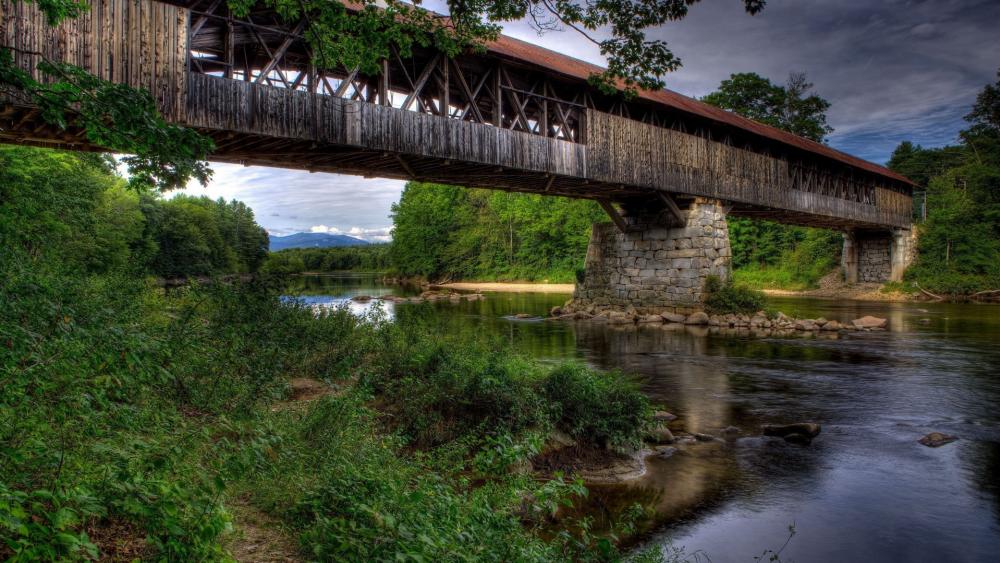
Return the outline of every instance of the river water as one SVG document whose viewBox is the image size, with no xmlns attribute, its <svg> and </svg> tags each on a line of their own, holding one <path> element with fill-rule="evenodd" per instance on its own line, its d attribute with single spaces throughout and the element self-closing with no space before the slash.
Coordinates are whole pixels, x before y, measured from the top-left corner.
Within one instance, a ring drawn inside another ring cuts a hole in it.
<svg viewBox="0 0 1000 563">
<path fill-rule="evenodd" d="M 620 370 L 638 376 L 651 400 L 678 415 L 677 428 L 718 435 L 729 425 L 742 429 L 737 439 L 688 447 L 667 459 L 651 458 L 647 476 L 626 486 L 593 487 L 587 509 L 598 521 L 638 502 L 652 514 L 644 540 L 705 555 L 713 562 L 746 561 L 785 544 L 790 524 L 796 531 L 780 556 L 785 562 L 904 561 L 1000 561 L 1000 308 L 991 305 L 884 303 L 773 298 L 770 305 L 792 316 L 849 320 L 868 314 L 889 318 L 890 331 L 823 338 L 760 338 L 711 335 L 707 330 L 666 325 L 619 328 L 591 322 L 518 321 L 506 317 L 516 313 L 545 314 L 549 308 L 565 301 L 569 295 L 530 293 L 488 293 L 486 300 L 422 304 L 351 305 L 356 312 L 383 305 L 391 316 L 407 308 L 441 316 L 449 332 L 497 334 L 525 353 L 546 361 L 578 359 L 600 368 Z M 296 279 L 290 292 L 322 307 L 344 304 L 354 295 L 408 294 L 404 289 L 380 285 L 374 276 L 347 275 Z M 759 436 L 762 423 L 820 422 L 823 433 L 808 447 Z M 957 435 L 960 440 L 934 450 L 916 441 L 931 430 Z"/>
</svg>

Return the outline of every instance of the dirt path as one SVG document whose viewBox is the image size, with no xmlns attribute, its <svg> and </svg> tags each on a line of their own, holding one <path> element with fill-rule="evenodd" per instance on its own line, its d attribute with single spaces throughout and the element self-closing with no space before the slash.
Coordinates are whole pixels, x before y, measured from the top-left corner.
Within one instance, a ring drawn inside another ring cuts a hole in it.
<svg viewBox="0 0 1000 563">
<path fill-rule="evenodd" d="M 299 555 L 298 546 L 288 531 L 282 528 L 277 520 L 252 506 L 243 498 L 232 505 L 234 531 L 229 543 L 228 547 L 235 560 L 239 562 L 266 563 L 283 563 L 304 561 Z"/>
<path fill-rule="evenodd" d="M 282 526 L 278 520 L 253 506 L 248 498 L 238 498 L 230 506 L 232 511 L 234 531 L 227 543 L 227 547 L 236 561 L 258 563 L 282 563 L 303 561 L 293 534 Z M 291 393 L 287 400 L 276 403 L 271 406 L 272 412 L 303 408 L 318 399 L 339 392 L 324 383 L 310 378 L 296 378 L 289 381 Z"/>
<path fill-rule="evenodd" d="M 458 290 L 483 291 L 506 292 L 527 292 L 550 293 L 572 293 L 574 289 L 574 284 L 523 283 L 491 282 L 452 282 L 454 283 L 435 284 L 430 287 Z"/>
</svg>

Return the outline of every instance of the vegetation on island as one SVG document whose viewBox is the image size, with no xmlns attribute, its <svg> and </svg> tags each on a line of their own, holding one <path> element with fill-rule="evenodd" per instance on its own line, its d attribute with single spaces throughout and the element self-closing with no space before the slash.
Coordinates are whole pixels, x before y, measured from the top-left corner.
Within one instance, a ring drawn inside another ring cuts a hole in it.
<svg viewBox="0 0 1000 563">
<path fill-rule="evenodd" d="M 542 480 L 521 471 L 554 429 L 594 448 L 624 449 L 636 446 L 649 424 L 649 403 L 629 378 L 576 365 L 543 364 L 511 352 L 505 343 L 477 337 L 442 337 L 434 316 L 417 309 L 390 322 L 378 315 L 360 319 L 343 310 L 318 310 L 282 297 L 266 276 L 251 282 L 196 284 L 165 290 L 148 281 L 171 255 L 216 273 L 250 270 L 260 242 L 246 255 L 224 227 L 239 216 L 241 233 L 260 230 L 239 204 L 179 198 L 175 201 L 127 190 L 102 157 L 2 146 L 0 173 L 0 387 L 0 558 L 16 561 L 113 559 L 224 560 L 239 544 L 246 514 L 263 514 L 275 522 L 275 532 L 287 535 L 294 555 L 316 560 L 554 561 L 619 559 L 611 535 L 594 533 L 586 520 L 566 521 L 559 508 L 587 492 L 580 484 L 557 475 Z M 212 227 L 179 253 L 150 225 L 171 224 L 172 232 L 192 234 L 185 224 Z M 296 397 L 291 381 L 311 381 L 313 396 Z"/>
<path fill-rule="evenodd" d="M 318 248 L 292 248 L 270 253 L 261 271 L 268 274 L 296 274 L 310 272 L 352 271 L 365 272 L 386 272 L 392 269 L 389 254 L 389 244 L 369 244 L 371 245 Z"/>
</svg>

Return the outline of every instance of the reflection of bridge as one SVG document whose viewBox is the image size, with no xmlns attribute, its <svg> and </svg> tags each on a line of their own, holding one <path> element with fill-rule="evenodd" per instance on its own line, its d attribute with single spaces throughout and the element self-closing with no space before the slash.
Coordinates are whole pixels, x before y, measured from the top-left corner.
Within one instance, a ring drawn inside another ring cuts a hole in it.
<svg viewBox="0 0 1000 563">
<path fill-rule="evenodd" d="M 876 165 L 670 92 L 644 92 L 632 99 L 603 95 L 585 82 L 598 67 L 504 36 L 480 54 L 468 53 L 453 59 L 420 47 L 409 58 L 392 53 L 375 77 L 350 69 L 324 69 L 313 66 L 302 32 L 304 23 L 288 25 L 260 6 L 244 19 L 232 18 L 221 0 L 90 0 L 93 10 L 52 30 L 31 4 L 0 0 L 0 45 L 13 48 L 18 64 L 32 69 L 41 55 L 79 65 L 105 79 L 149 88 L 167 119 L 192 126 L 216 139 L 213 160 L 468 185 L 599 200 L 612 217 L 619 232 L 597 227 L 582 297 L 654 305 L 697 297 L 704 274 L 726 272 L 729 254 L 724 214 L 763 217 L 788 223 L 836 228 L 849 232 L 882 233 L 910 227 L 911 185 L 908 180 Z M 40 121 L 37 108 L 6 105 L 0 111 L 0 138 L 25 143 L 89 149 L 78 130 L 59 130 Z M 848 265 L 865 260 L 867 234 L 850 247 Z M 884 235 L 879 236 L 898 263 L 904 253 Z M 692 290 L 665 297 L 662 289 L 693 283 Z"/>
</svg>

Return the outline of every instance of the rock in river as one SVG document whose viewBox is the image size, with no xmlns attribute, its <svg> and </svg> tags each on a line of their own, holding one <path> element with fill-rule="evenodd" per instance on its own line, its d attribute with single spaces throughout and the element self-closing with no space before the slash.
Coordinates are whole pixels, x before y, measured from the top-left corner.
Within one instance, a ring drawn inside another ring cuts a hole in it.
<svg viewBox="0 0 1000 563">
<path fill-rule="evenodd" d="M 918 443 L 930 447 L 939 447 L 959 439 L 955 436 L 949 435 L 937 432 L 931 432 L 920 439 Z"/>
<path fill-rule="evenodd" d="M 674 443 L 675 439 L 671 431 L 664 424 L 658 424 L 647 433 L 647 440 L 655 444 L 669 444 Z"/>
<path fill-rule="evenodd" d="M 677 416 L 669 412 L 661 410 L 658 410 L 653 412 L 652 418 L 656 421 L 660 421 L 669 422 L 677 419 Z"/>
<path fill-rule="evenodd" d="M 686 319 L 685 324 L 694 325 L 707 325 L 709 321 L 709 318 L 707 314 L 699 311 L 692 314 Z"/>
<path fill-rule="evenodd" d="M 851 321 L 856 328 L 861 329 L 884 328 L 887 324 L 887 319 L 880 318 L 872 316 L 865 316 Z"/>
<path fill-rule="evenodd" d="M 765 425 L 763 428 L 763 434 L 767 436 L 772 436 L 781 437 L 790 442 L 807 444 L 821 432 L 821 425 L 813 423 L 796 423 L 784 425 Z"/>
</svg>

